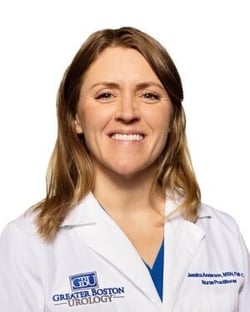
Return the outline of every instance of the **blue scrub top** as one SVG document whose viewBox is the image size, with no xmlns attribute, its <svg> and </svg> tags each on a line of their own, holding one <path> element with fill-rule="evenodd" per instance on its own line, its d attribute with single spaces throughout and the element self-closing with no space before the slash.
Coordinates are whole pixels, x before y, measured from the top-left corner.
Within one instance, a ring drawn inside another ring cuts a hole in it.
<svg viewBox="0 0 250 312">
<path fill-rule="evenodd" d="M 155 286 L 161 300 L 163 299 L 163 276 L 164 258 L 164 239 L 163 241 L 160 248 L 152 268 L 146 263 L 144 262 L 149 271 Z"/>
</svg>

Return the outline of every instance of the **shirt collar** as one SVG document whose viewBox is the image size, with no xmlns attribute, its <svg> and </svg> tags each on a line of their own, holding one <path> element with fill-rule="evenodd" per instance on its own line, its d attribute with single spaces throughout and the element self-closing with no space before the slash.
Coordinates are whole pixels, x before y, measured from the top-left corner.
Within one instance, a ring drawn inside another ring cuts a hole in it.
<svg viewBox="0 0 250 312">
<path fill-rule="evenodd" d="M 91 191 L 84 199 L 73 208 L 65 218 L 60 227 L 65 227 L 85 225 L 92 224 L 96 223 L 100 210 L 102 211 L 103 209 L 98 202 Z M 170 196 L 167 197 L 165 208 L 165 212 L 166 216 L 170 214 L 169 220 L 175 219 L 177 218 L 181 218 L 181 214 L 180 211 L 174 212 L 177 207 L 181 201 L 181 197 L 176 195 L 176 199 Z M 212 217 L 211 213 L 211 209 L 208 205 L 201 204 L 199 208 L 198 215 L 198 219 L 208 218 Z"/>
<path fill-rule="evenodd" d="M 85 197 L 85 198 L 74 207 L 72 209 L 65 218 L 63 222 L 61 223 L 60 227 L 67 227 L 80 225 L 84 225 L 96 223 L 97 215 L 97 210 L 101 208 L 97 201 L 91 192 Z"/>
</svg>

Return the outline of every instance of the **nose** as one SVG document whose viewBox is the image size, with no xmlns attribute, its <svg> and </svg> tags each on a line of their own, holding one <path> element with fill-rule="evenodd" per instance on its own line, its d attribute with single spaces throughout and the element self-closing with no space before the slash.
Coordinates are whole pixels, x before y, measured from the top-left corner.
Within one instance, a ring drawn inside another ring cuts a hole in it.
<svg viewBox="0 0 250 312">
<path fill-rule="evenodd" d="M 116 112 L 116 114 L 115 119 L 124 123 L 132 123 L 139 120 L 140 118 L 140 116 L 138 104 L 136 100 L 137 99 L 132 96 L 125 96 L 123 97 L 122 97 L 120 103 L 119 101 L 119 106 Z"/>
</svg>

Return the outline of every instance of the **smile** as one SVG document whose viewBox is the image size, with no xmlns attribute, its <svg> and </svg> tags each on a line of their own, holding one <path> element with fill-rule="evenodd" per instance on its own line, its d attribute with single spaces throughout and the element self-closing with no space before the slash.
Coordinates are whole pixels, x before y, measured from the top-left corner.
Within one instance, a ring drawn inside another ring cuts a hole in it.
<svg viewBox="0 0 250 312">
<path fill-rule="evenodd" d="M 140 134 L 123 134 L 115 133 L 117 134 L 112 134 L 111 137 L 113 140 L 122 141 L 140 141 L 144 139 L 144 136 Z"/>
</svg>

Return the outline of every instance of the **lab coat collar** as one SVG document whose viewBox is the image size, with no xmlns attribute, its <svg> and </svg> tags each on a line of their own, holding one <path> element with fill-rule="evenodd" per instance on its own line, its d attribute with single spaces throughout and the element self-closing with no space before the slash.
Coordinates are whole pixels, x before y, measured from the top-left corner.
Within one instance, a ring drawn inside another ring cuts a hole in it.
<svg viewBox="0 0 250 312">
<path fill-rule="evenodd" d="M 79 204 L 74 207 L 66 217 L 60 226 L 61 227 L 67 227 L 81 225 L 85 225 L 95 223 L 96 219 L 97 213 L 96 209 L 93 209 L 93 205 L 96 206 L 100 206 L 92 193 L 89 193 Z M 180 203 L 181 197 L 174 198 L 168 195 L 166 203 L 165 210 L 166 216 L 172 214 L 169 221 L 182 218 L 180 212 L 175 213 L 171 214 Z M 198 219 L 205 218 L 211 218 L 211 210 L 208 206 L 201 204 L 198 214 Z"/>
<path fill-rule="evenodd" d="M 169 194 L 171 193 L 167 192 L 167 198 L 166 202 L 165 211 L 166 216 L 170 216 L 171 217 L 167 219 L 170 220 L 168 221 L 180 218 L 182 218 L 181 213 L 178 209 L 177 211 L 176 209 L 183 199 L 183 197 L 179 195 L 175 195 L 175 196 Z M 208 206 L 201 203 L 198 209 L 198 219 L 206 218 L 210 218 L 212 217 L 211 212 L 211 207 Z"/>
<path fill-rule="evenodd" d="M 205 234 L 203 230 L 197 225 L 191 222 L 183 220 L 180 213 L 169 219 L 165 226 L 164 240 L 166 256 L 164 266 L 164 298 L 163 305 L 160 300 L 148 271 L 142 260 L 131 243 L 122 231 L 101 207 L 91 192 L 82 202 L 71 211 L 60 227 L 75 227 L 82 242 L 100 256 L 104 258 L 126 276 L 136 287 L 142 291 L 160 312 L 163 306 L 165 310 L 173 311 L 174 307 L 180 288 L 185 277 L 191 260 Z M 166 202 L 166 212 L 167 214 L 175 209 L 178 204 L 179 200 L 174 200 L 169 198 Z M 201 207 L 199 214 L 199 218 L 210 217 L 210 211 L 205 207 Z"/>
<path fill-rule="evenodd" d="M 180 289 L 185 278 L 191 261 L 201 242 L 205 236 L 204 230 L 196 224 L 183 219 L 180 211 L 176 210 L 176 208 L 180 203 L 182 199 L 181 197 L 171 198 L 169 195 L 166 206 L 166 216 L 170 215 L 165 226 L 165 245 L 166 255 L 164 265 L 164 288 L 164 303 L 163 301 L 164 310 L 169 311 L 173 311 L 180 292 Z M 201 204 L 198 211 L 198 219 L 211 218 L 211 208 L 203 204 Z"/>
<path fill-rule="evenodd" d="M 189 221 L 184 220 L 181 218 L 177 218 L 167 222 L 165 226 L 165 245 L 166 255 L 164 265 L 164 300 L 163 304 L 166 311 L 174 311 L 175 304 L 178 298 L 178 294 L 180 293 L 180 289 L 186 276 L 190 263 L 199 246 L 205 235 L 205 232 L 197 225 Z"/>
<path fill-rule="evenodd" d="M 93 204 L 94 206 L 98 205 L 98 204 L 94 197 L 92 193 L 89 193 L 85 198 L 70 211 L 61 224 L 60 227 L 67 227 L 78 226 L 82 225 L 95 224 L 96 222 L 97 212 L 96 214 L 96 209 L 93 209 Z"/>
</svg>

